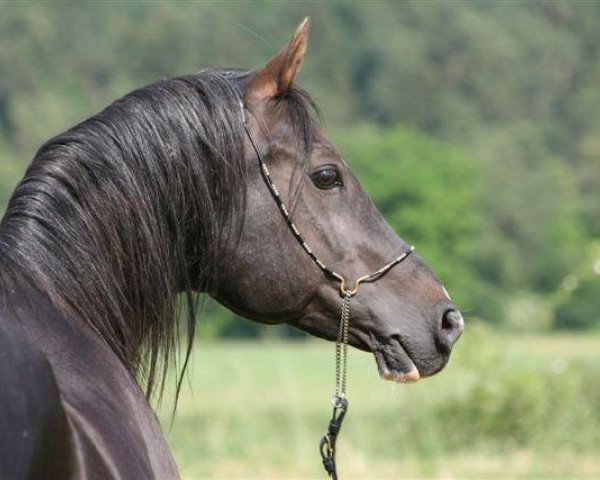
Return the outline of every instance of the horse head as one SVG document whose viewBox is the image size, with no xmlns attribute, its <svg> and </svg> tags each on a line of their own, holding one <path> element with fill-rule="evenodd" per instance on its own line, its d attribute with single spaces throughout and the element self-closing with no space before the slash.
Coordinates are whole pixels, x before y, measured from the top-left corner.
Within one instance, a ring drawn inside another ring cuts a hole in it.
<svg viewBox="0 0 600 480">
<path fill-rule="evenodd" d="M 322 131 L 313 117 L 311 98 L 294 84 L 307 48 L 309 22 L 306 18 L 297 28 L 291 40 L 261 69 L 239 75 L 240 101 L 248 134 L 245 143 L 246 198 L 241 231 L 220 253 L 219 272 L 212 296 L 236 312 L 255 321 L 271 324 L 286 323 L 319 337 L 334 340 L 338 332 L 340 301 L 340 284 L 329 272 L 333 271 L 353 285 L 357 278 L 376 271 L 400 255 L 404 260 L 375 281 L 361 284 L 353 299 L 348 341 L 354 347 L 374 353 L 381 377 L 400 382 L 414 381 L 437 372 L 444 367 L 464 325 L 463 318 L 439 280 L 416 253 L 403 257 L 411 251 L 410 246 L 392 230 L 363 189 L 341 154 Z M 278 208 L 279 197 L 288 216 L 282 216 Z M 270 180 L 275 185 L 276 199 L 268 187 Z M 267 166 L 269 179 L 261 169 L 261 160 Z M 391 163 L 394 159 L 371 159 Z"/>
</svg>

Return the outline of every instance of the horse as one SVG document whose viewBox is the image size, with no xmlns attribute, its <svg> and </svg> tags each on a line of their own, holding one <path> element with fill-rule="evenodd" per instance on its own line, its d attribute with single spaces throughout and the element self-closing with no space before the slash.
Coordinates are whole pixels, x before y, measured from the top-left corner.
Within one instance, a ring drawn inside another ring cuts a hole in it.
<svg viewBox="0 0 600 480">
<path fill-rule="evenodd" d="M 175 367 L 178 372 L 177 394 L 193 342 L 200 295 L 208 295 L 241 316 L 266 324 L 288 324 L 323 339 L 337 339 L 340 292 L 327 270 L 351 279 L 375 269 L 409 248 L 383 219 L 340 154 L 321 130 L 317 105 L 295 82 L 306 51 L 310 21 L 304 18 L 288 43 L 259 70 L 207 69 L 195 74 L 157 81 L 119 99 L 94 116 L 47 141 L 37 153 L 10 199 L 0 230 L 0 478 L 177 479 L 178 470 L 149 401 L 164 390 L 166 373 Z M 463 318 L 437 277 L 415 251 L 374 283 L 364 283 L 354 300 L 346 341 L 353 347 L 373 353 L 381 377 L 398 382 L 411 382 L 442 370 L 463 328 Z M 265 182 L 261 161 L 266 167 L 289 216 L 283 219 Z M 187 328 L 187 335 L 179 335 L 178 318 Z M 289 225 L 303 236 L 296 242 Z"/>
</svg>

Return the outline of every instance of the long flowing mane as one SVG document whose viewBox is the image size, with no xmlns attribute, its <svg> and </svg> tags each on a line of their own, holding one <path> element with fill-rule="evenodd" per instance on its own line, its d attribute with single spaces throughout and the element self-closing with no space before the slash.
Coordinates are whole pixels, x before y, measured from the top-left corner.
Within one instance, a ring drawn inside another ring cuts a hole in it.
<svg viewBox="0 0 600 480">
<path fill-rule="evenodd" d="M 75 321 L 99 334 L 125 365 L 145 386 L 149 397 L 162 377 L 161 389 L 178 344 L 177 318 L 185 317 L 187 328 L 187 347 L 182 370 L 183 375 L 194 337 L 197 303 L 196 291 L 210 291 L 221 246 L 240 230 L 245 202 L 245 171 L 243 155 L 243 115 L 239 106 L 239 73 L 208 70 L 198 74 L 160 81 L 123 97 L 98 114 L 42 145 L 12 198 L 0 226 L 0 276 L 16 270 L 35 284 L 70 321 Z M 301 90 L 292 90 L 281 100 L 307 149 L 314 129 L 309 99 Z"/>
</svg>

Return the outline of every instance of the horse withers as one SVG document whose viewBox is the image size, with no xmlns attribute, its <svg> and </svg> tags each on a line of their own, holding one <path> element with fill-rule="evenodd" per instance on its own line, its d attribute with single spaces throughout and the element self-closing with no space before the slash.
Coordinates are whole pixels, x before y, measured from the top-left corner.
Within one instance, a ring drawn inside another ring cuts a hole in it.
<svg viewBox="0 0 600 480">
<path fill-rule="evenodd" d="M 390 229 L 315 119 L 314 101 L 294 83 L 306 50 L 309 23 L 302 21 L 289 43 L 260 70 L 205 70 L 196 74 L 160 81 L 132 92 L 89 119 L 42 145 L 12 196 L 0 229 L 0 478 L 177 478 L 177 468 L 147 399 L 164 388 L 164 379 L 178 349 L 177 317 L 188 319 L 183 371 L 193 342 L 198 291 L 207 293 L 232 310 L 254 321 L 271 324 L 286 323 L 332 341 L 338 334 L 340 286 L 308 253 L 349 282 L 388 263 L 410 247 Z M 373 353 L 381 376 L 399 382 L 414 381 L 442 370 L 463 327 L 462 317 L 431 270 L 415 252 L 372 283 L 364 283 L 353 301 L 347 339 L 350 345 Z M 257 157 L 263 160 L 281 203 L 275 202 Z M 284 201 L 288 218 L 279 214 Z"/>
</svg>

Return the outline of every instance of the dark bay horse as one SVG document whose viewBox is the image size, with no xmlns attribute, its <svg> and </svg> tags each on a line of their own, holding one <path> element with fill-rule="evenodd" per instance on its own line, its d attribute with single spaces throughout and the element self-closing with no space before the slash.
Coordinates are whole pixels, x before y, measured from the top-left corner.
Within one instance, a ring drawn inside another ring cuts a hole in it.
<svg viewBox="0 0 600 480">
<path fill-rule="evenodd" d="M 408 247 L 381 217 L 342 158 L 320 130 L 309 95 L 293 85 L 307 46 L 308 20 L 303 21 L 288 44 L 261 69 L 253 71 L 206 70 L 197 74 L 160 81 L 119 99 L 98 114 L 43 144 L 13 195 L 0 226 L 0 479 L 69 478 L 176 479 L 178 471 L 147 398 L 164 388 L 164 375 L 177 359 L 179 316 L 187 318 L 187 339 L 179 371 L 184 370 L 193 339 L 198 292 L 205 292 L 236 312 L 260 323 L 287 323 L 330 341 L 336 338 L 340 303 L 338 286 L 312 262 L 290 232 L 261 176 L 257 154 L 264 158 L 297 227 L 322 260 L 350 279 L 375 270 Z M 347 341 L 354 347 L 374 353 L 381 376 L 397 381 L 414 381 L 442 370 L 463 327 L 462 318 L 437 279 L 415 252 L 376 283 L 363 285 L 353 304 Z"/>
</svg>

